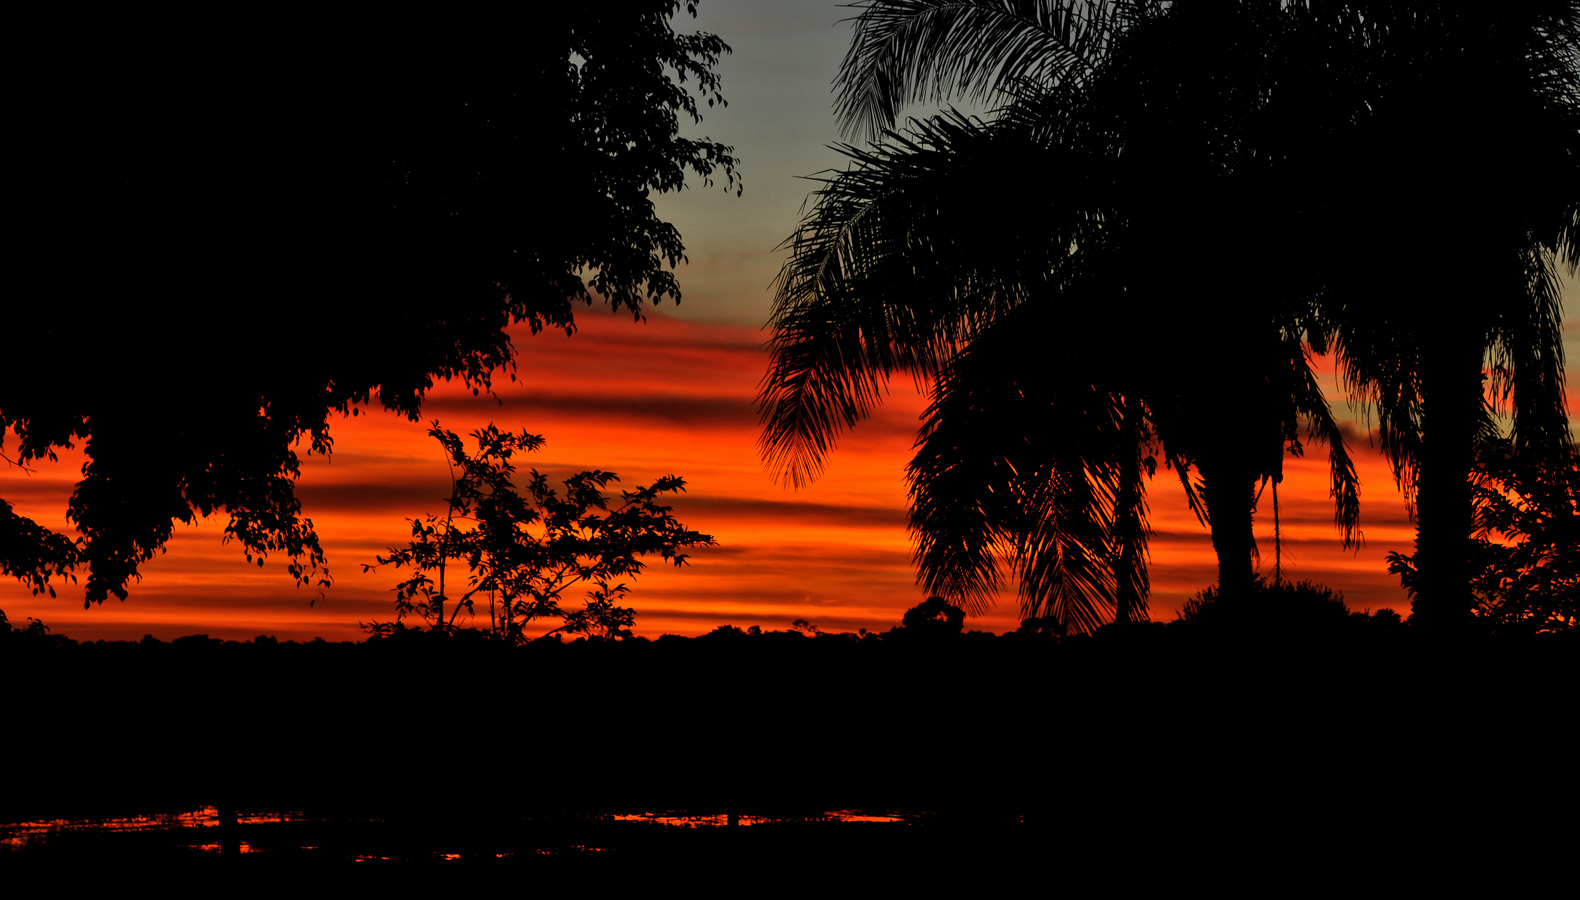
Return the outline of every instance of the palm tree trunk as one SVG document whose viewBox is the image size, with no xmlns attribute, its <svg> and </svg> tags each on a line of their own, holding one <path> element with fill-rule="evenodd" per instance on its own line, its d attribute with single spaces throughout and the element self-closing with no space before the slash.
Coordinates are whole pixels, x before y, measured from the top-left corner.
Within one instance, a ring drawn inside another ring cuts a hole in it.
<svg viewBox="0 0 1580 900">
<path fill-rule="evenodd" d="M 1116 587 L 1116 603 L 1115 624 L 1124 625 L 1137 620 L 1140 599 L 1133 580 L 1126 576 L 1138 565 L 1133 544 L 1127 542 L 1122 546 L 1120 559 L 1116 571 L 1119 575 Z"/>
<path fill-rule="evenodd" d="M 1416 625 L 1432 634 L 1457 632 L 1469 624 L 1471 606 L 1467 546 L 1472 525 L 1472 491 L 1469 479 L 1473 463 L 1475 439 L 1483 405 L 1481 344 L 1464 336 L 1439 335 L 1422 350 L 1423 419 L 1417 493 L 1417 538 L 1416 542 L 1417 588 L 1412 607 Z"/>
<path fill-rule="evenodd" d="M 1252 511 L 1257 474 L 1252 455 L 1240 435 L 1231 433 L 1218 440 L 1212 458 L 1198 463 L 1205 485 L 1205 498 L 1210 521 L 1212 541 L 1219 563 L 1218 591 L 1221 602 L 1249 598 L 1255 580 L 1251 557 L 1254 546 Z"/>
</svg>

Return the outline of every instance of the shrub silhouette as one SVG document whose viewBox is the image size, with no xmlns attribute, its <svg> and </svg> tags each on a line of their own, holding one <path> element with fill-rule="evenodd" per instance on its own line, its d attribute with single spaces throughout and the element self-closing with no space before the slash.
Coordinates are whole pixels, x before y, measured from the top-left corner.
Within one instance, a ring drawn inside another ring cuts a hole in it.
<svg viewBox="0 0 1580 900">
<path fill-rule="evenodd" d="M 1176 624 L 1190 630 L 1235 634 L 1255 632 L 1259 636 L 1298 637 L 1332 634 L 1369 618 L 1368 614 L 1351 612 L 1344 602 L 1342 593 L 1310 581 L 1269 583 L 1257 575 L 1250 596 L 1238 600 L 1221 598 L 1216 587 L 1206 588 L 1188 600 L 1177 615 Z"/>
</svg>

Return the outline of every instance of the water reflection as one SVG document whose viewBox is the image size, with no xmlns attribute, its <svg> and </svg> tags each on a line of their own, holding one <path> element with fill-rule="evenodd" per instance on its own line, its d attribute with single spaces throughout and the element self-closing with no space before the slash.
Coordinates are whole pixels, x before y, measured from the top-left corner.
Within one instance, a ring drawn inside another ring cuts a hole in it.
<svg viewBox="0 0 1580 900">
<path fill-rule="evenodd" d="M 89 834 L 103 834 L 147 832 L 217 831 L 220 827 L 219 811 L 211 805 L 194 810 L 111 818 L 52 819 L 0 824 L 0 849 L 11 852 L 23 851 L 31 844 L 43 841 L 54 835 L 70 833 Z M 293 822 L 325 821 L 306 816 L 300 811 L 239 814 L 236 820 L 239 825 L 274 824 Z M 207 852 L 220 852 L 220 842 L 201 840 L 208 835 L 194 835 L 193 848 Z M 249 843 L 240 842 L 239 853 L 258 852 Z"/>
<path fill-rule="evenodd" d="M 633 814 L 618 814 L 611 817 L 616 821 L 643 822 L 675 827 L 699 828 L 728 827 L 729 813 L 707 814 L 703 815 L 672 812 L 645 812 Z M 850 810 L 839 810 L 792 817 L 797 821 L 885 823 L 902 823 L 908 820 L 899 813 Z M 743 827 L 773 822 L 787 821 L 785 817 L 777 816 L 743 814 L 738 817 L 738 825 Z"/>
<path fill-rule="evenodd" d="M 262 846 L 254 841 L 221 842 L 221 815 L 214 806 L 189 811 L 110 818 L 53 819 L 0 824 L 0 853 L 15 854 L 43 847 L 57 836 L 101 836 L 125 833 L 166 833 L 172 844 L 210 855 L 229 851 L 244 854 L 280 851 L 319 851 L 316 844 L 274 841 Z M 897 824 L 916 820 L 916 816 L 890 811 L 837 810 L 789 817 L 754 814 L 738 814 L 735 824 L 745 828 L 774 822 L 882 823 Z M 730 814 L 663 810 L 596 817 L 609 822 L 644 824 L 666 828 L 723 829 L 730 826 Z M 272 826 L 313 823 L 333 826 L 334 820 L 293 811 L 240 813 L 235 820 L 238 826 Z M 511 853 L 485 854 L 497 859 L 566 853 L 579 854 L 604 853 L 608 847 L 576 843 L 558 845 L 554 850 L 538 847 Z M 357 854 L 352 857 L 356 862 L 379 862 L 410 858 L 377 854 Z M 463 854 L 436 850 L 428 857 L 446 861 L 461 860 Z"/>
</svg>

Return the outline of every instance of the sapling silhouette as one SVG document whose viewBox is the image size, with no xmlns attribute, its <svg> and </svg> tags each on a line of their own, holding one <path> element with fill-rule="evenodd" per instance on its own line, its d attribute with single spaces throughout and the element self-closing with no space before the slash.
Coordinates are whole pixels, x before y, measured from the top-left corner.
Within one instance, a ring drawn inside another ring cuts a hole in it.
<svg viewBox="0 0 1580 900">
<path fill-rule="evenodd" d="M 365 625 L 372 633 L 388 633 L 413 613 L 439 632 L 451 631 L 462 609 L 473 615 L 479 594 L 489 598 L 490 634 L 513 643 L 524 641 L 527 623 L 547 617 L 562 620 L 550 633 L 562 631 L 609 639 L 630 638 L 635 612 L 617 603 L 630 589 L 615 579 L 635 577 L 645 567 L 640 557 L 656 555 L 679 566 L 687 561 L 687 548 L 716 544 L 711 536 L 685 528 L 659 500 L 660 495 L 684 491 L 684 480 L 669 475 L 648 486 L 622 492 L 621 503 L 613 506 L 602 490 L 619 478 L 613 473 L 587 470 L 565 479 L 563 495 L 550 487 L 547 477 L 533 469 L 520 490 L 516 484 L 515 455 L 542 447 L 542 436 L 504 432 L 491 425 L 472 433 L 478 452 L 470 455 L 460 437 L 434 422 L 429 432 L 444 448 L 452 473 L 452 491 L 444 514 L 412 519 L 412 541 L 363 567 L 366 572 L 384 565 L 412 568 L 412 574 L 396 586 L 396 622 Z M 562 592 L 581 581 L 593 584 L 583 609 L 562 609 Z M 451 600 L 447 580 L 451 560 L 458 561 L 466 572 L 466 588 Z"/>
</svg>

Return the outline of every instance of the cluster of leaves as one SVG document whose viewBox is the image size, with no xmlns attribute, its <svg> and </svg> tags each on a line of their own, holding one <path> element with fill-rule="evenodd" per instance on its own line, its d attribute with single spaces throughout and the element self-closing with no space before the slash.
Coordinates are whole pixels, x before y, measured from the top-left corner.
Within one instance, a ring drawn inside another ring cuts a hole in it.
<svg viewBox="0 0 1580 900">
<path fill-rule="evenodd" d="M 407 615 L 416 615 L 438 631 L 452 630 L 462 609 L 474 616 L 479 599 L 487 598 L 492 635 L 513 643 L 525 641 L 528 623 L 545 618 L 562 622 L 551 630 L 611 639 L 630 638 L 635 612 L 618 604 L 630 589 L 621 579 L 632 579 L 644 569 L 643 557 L 655 555 L 678 566 L 685 564 L 688 548 L 715 544 L 713 537 L 685 528 L 660 501 L 663 495 L 684 491 L 683 479 L 667 475 L 651 485 L 621 492 L 621 500 L 613 505 L 603 490 L 620 479 L 613 473 L 587 470 L 565 479 L 563 495 L 551 487 L 546 476 L 533 469 L 518 489 L 514 457 L 542 447 L 541 436 L 503 432 L 491 425 L 472 433 L 478 451 L 471 455 L 460 437 L 434 422 L 429 433 L 442 445 L 452 471 L 452 491 L 445 514 L 412 519 L 412 542 L 377 558 L 377 564 L 411 569 L 411 575 L 396 586 L 396 622 L 367 625 L 374 634 L 392 633 Z M 565 610 L 560 604 L 564 591 L 581 582 L 590 583 L 586 603 L 578 609 Z M 464 588 L 448 586 L 455 584 L 456 574 L 465 580 Z M 453 560 L 460 572 L 449 571 Z"/>
<path fill-rule="evenodd" d="M 46 529 L 29 519 L 15 513 L 10 504 L 0 497 L 0 545 L 7 549 L 0 555 L 0 574 L 16 578 L 29 586 L 33 594 L 48 592 L 51 597 L 56 596 L 55 587 L 48 582 L 51 577 L 72 577 L 71 571 L 79 551 L 78 543 Z"/>
<path fill-rule="evenodd" d="M 1580 463 L 1580 458 L 1558 459 L 1516 452 L 1508 439 L 1488 439 L 1479 446 L 1472 481 L 1475 502 L 1474 531 L 1465 545 L 1470 564 L 1473 613 L 1478 624 L 1494 632 L 1513 633 L 1574 630 L 1580 623 Z M 1388 555 L 1389 570 L 1414 597 L 1419 580 L 1415 557 L 1395 552 Z"/>
<path fill-rule="evenodd" d="M 586 285 L 577 274 L 569 287 L 571 296 L 588 302 L 588 288 L 639 316 L 643 299 L 681 298 L 672 268 L 686 259 L 678 230 L 657 218 L 648 192 L 681 190 L 688 169 L 709 185 L 717 172 L 738 196 L 743 188 L 732 148 L 704 138 L 697 140 L 680 137 L 677 120 L 682 115 L 699 124 L 698 95 L 708 106 L 725 105 L 713 67 L 731 49 L 718 36 L 705 33 L 682 35 L 670 31 L 667 20 L 680 8 L 674 0 L 649 0 L 641 12 L 620 6 L 587 6 L 583 21 L 570 26 L 571 63 L 550 101 L 568 103 L 567 114 L 550 120 L 569 123 L 570 130 L 559 145 L 569 150 L 550 170 L 561 174 L 543 180 L 541 172 L 521 173 L 554 215 L 542 222 L 542 234 L 522 251 L 552 254 L 548 265 L 567 272 L 593 271 Z M 587 183 L 599 185 L 601 194 L 593 204 L 564 189 Z M 687 0 L 687 11 L 695 17 L 697 3 Z M 640 228 L 633 236 L 628 230 L 633 222 Z M 673 80 L 663 75 L 666 68 L 676 74 Z M 695 95 L 686 85 L 695 80 Z"/>
<path fill-rule="evenodd" d="M 35 589 L 85 566 L 87 600 L 122 597 L 141 564 L 166 545 L 174 523 L 228 511 L 228 532 L 252 558 L 283 552 L 298 583 L 327 582 L 322 550 L 294 495 L 300 451 L 329 452 L 331 416 L 376 404 L 414 419 L 436 379 L 463 379 L 477 393 L 514 362 L 508 325 L 574 330 L 574 308 L 598 295 L 639 317 L 643 302 L 681 298 L 672 269 L 684 256 L 679 232 L 658 217 L 649 193 L 681 189 L 688 173 L 740 187 L 730 146 L 680 137 L 678 116 L 699 119 L 698 99 L 722 104 L 715 64 L 728 47 L 716 36 L 675 32 L 678 0 L 589 6 L 545 19 L 511 11 L 448 42 L 430 29 L 325 16 L 311 30 L 250 20 L 220 47 L 195 44 L 153 17 L 102 28 L 37 26 L 42 54 L 78 60 L 41 81 L 18 106 L 18 166 L 30 175 L 13 199 L 13 219 L 25 223 L 12 275 L 23 299 L 7 309 L 9 375 L 0 380 L 0 452 L 20 465 L 84 444 L 88 460 L 67 514 L 81 538 L 63 539 L 6 506 L 0 508 L 0 568 Z M 43 299 L 61 292 L 97 298 L 92 309 Z"/>
</svg>

